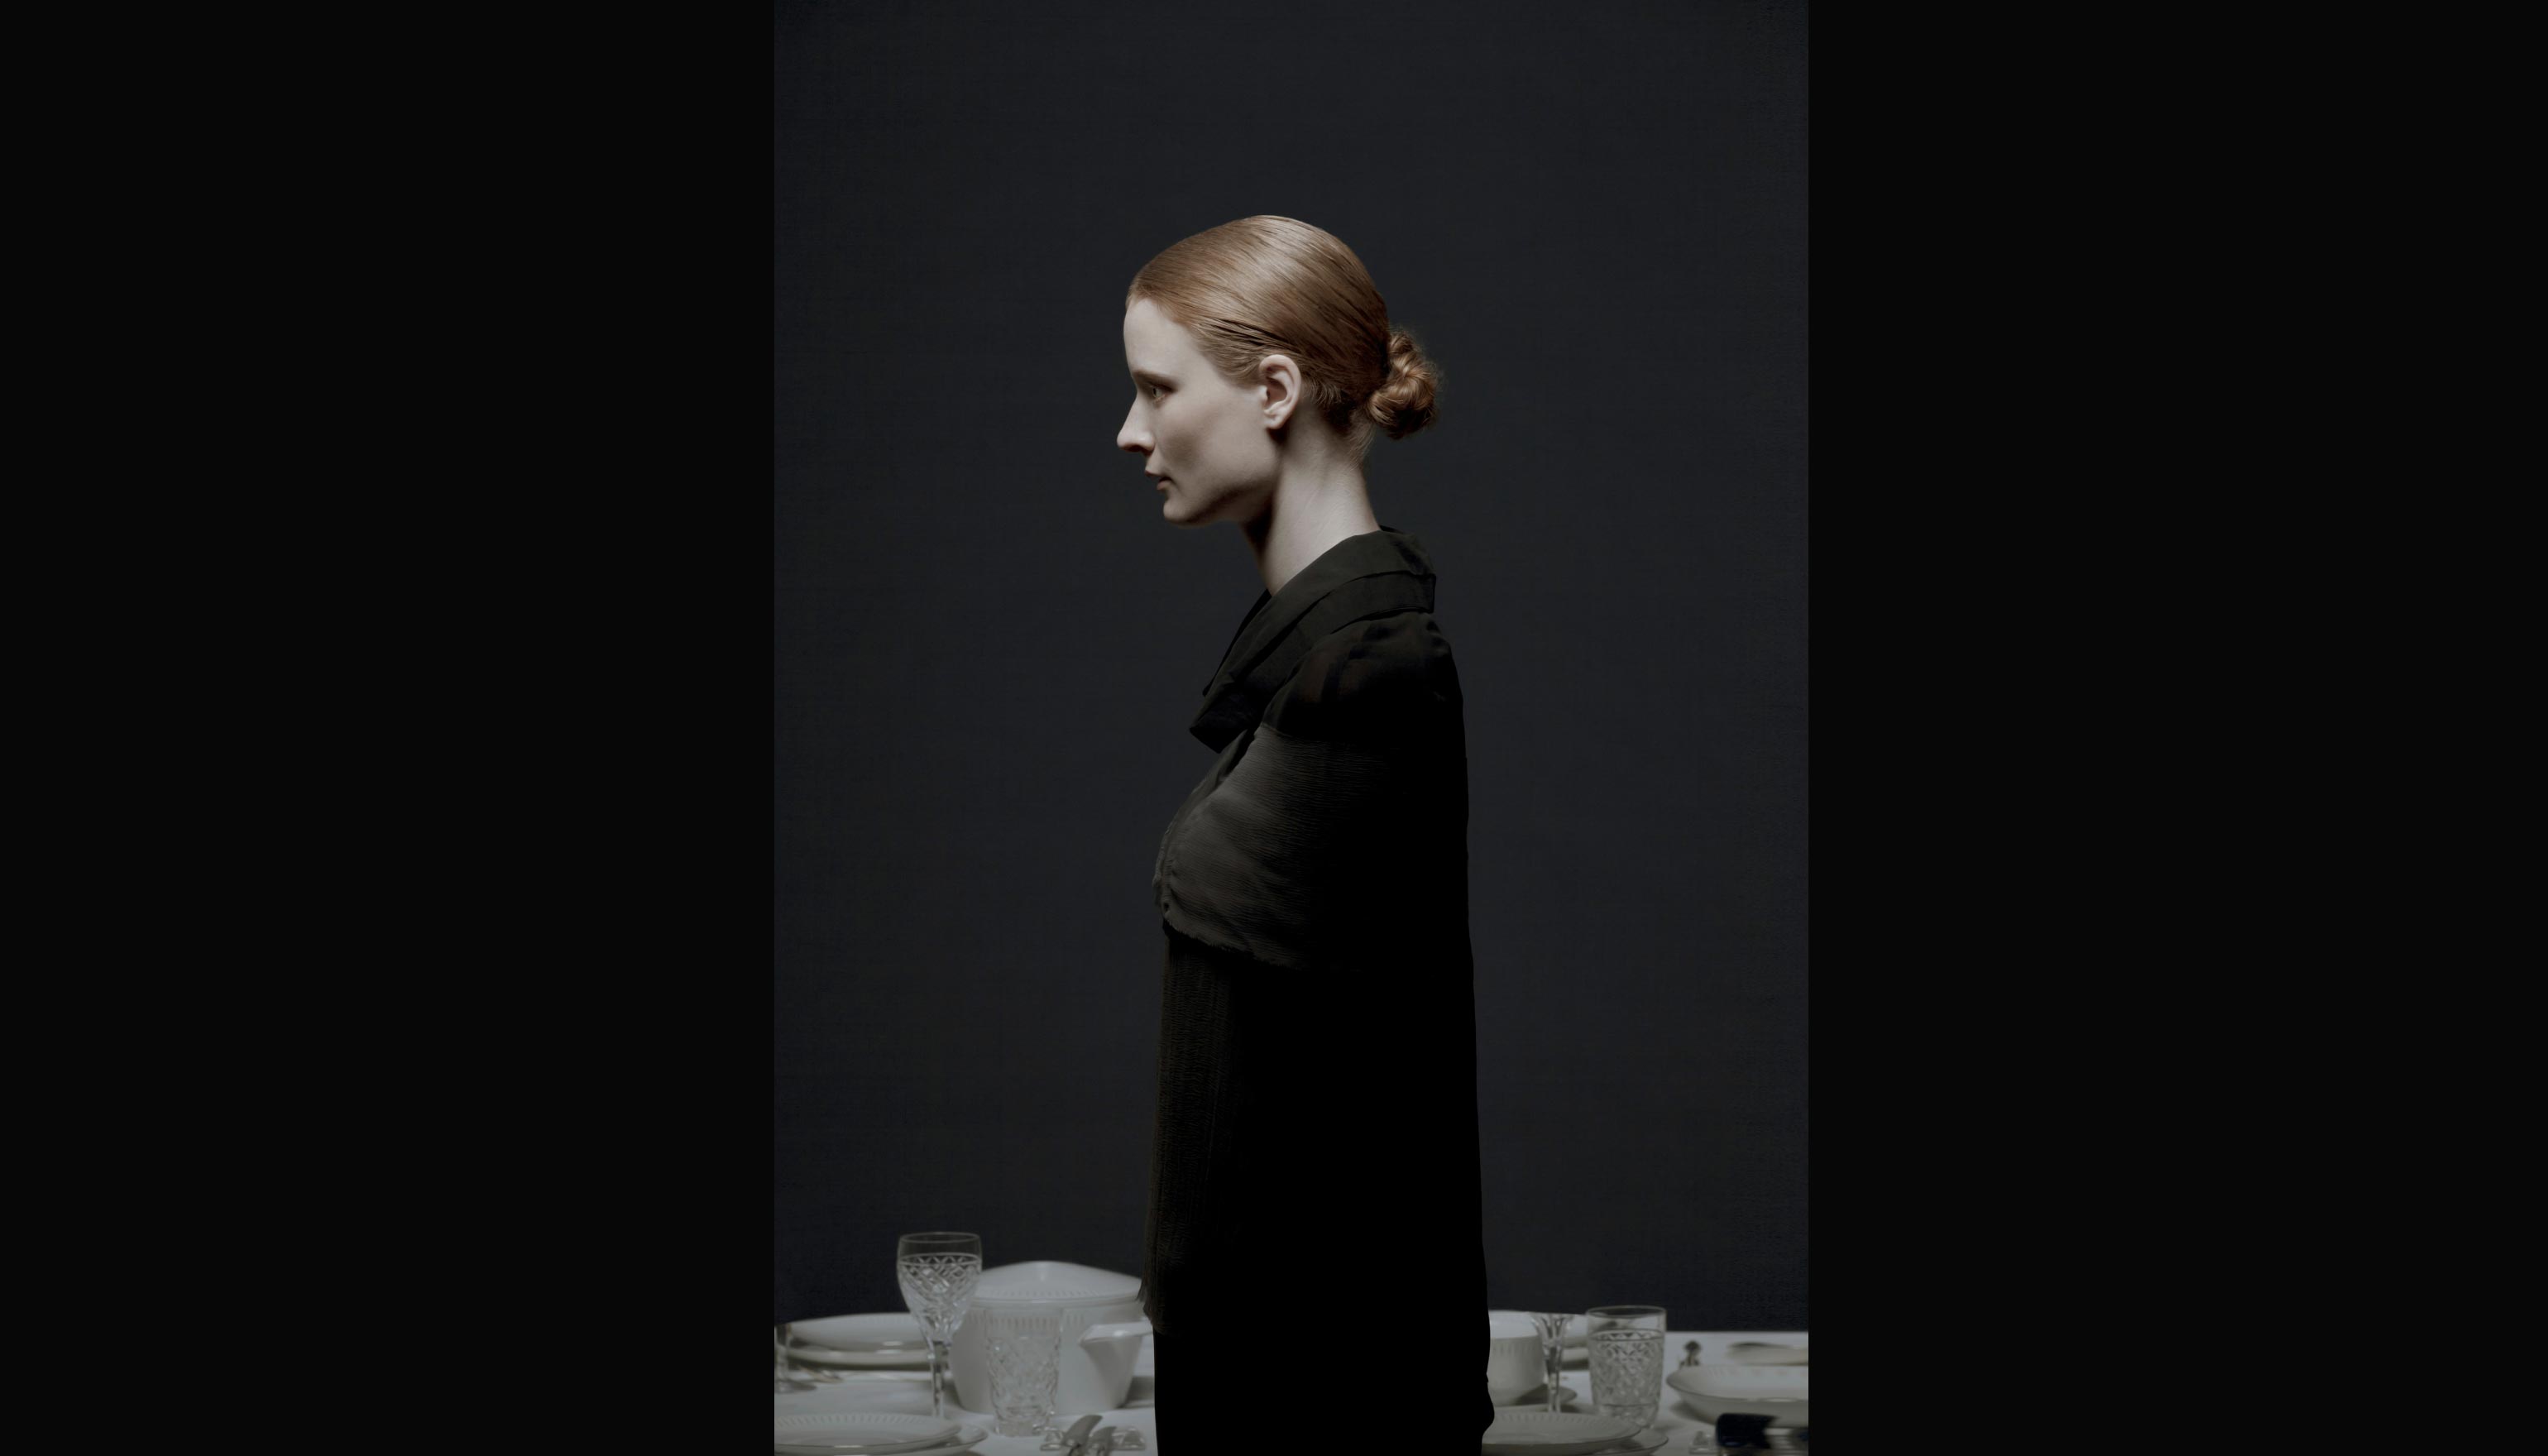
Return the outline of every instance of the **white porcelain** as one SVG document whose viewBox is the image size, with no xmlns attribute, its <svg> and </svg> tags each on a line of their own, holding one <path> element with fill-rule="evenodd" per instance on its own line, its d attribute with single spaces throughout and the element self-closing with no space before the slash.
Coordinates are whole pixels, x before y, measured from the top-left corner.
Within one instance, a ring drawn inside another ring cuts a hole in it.
<svg viewBox="0 0 2548 1456">
<path fill-rule="evenodd" d="M 1527 1388 L 1508 1398 L 1498 1396 L 1491 1397 L 1498 1406 L 1525 1409 L 1546 1409 L 1545 1381 Z M 1573 1386 L 1563 1386 L 1564 1394 L 1560 1403 L 1561 1410 L 1579 1406 L 1590 1410 L 1589 1399 L 1583 1391 Z"/>
<path fill-rule="evenodd" d="M 961 1434 L 958 1422 L 934 1417 L 866 1411 L 833 1411 L 774 1416 L 774 1444 L 778 1450 L 801 1449 L 837 1453 L 847 1450 L 864 1456 L 895 1456 L 943 1447 Z"/>
<path fill-rule="evenodd" d="M 1663 1450 L 1673 1439 L 1673 1433 L 1657 1428 L 1650 1428 L 1637 1434 L 1599 1448 L 1599 1456 L 1641 1456 Z M 913 1453 L 913 1456 L 928 1456 L 928 1453 Z M 1711 1448 L 1702 1446 L 1699 1450 L 1703 1452 Z M 1544 1448 L 1532 1448 L 1536 1452 Z"/>
<path fill-rule="evenodd" d="M 1707 1365 L 1680 1367 L 1667 1373 L 1667 1383 L 1710 1425 L 1719 1414 L 1731 1412 L 1771 1415 L 1782 1424 L 1809 1424 L 1808 1365 Z"/>
<path fill-rule="evenodd" d="M 918 1451 L 894 1454 L 896 1456 L 958 1456 L 979 1446 L 991 1436 L 989 1428 L 968 1425 L 962 1427 L 958 1435 L 945 1444 Z M 826 1453 L 826 1456 L 841 1456 L 841 1453 Z"/>
<path fill-rule="evenodd" d="M 1791 1344 L 1783 1342 L 1736 1342 L 1725 1350 L 1722 1358 L 1727 1362 L 1760 1366 L 1788 1365 L 1805 1365 L 1809 1363 L 1809 1348 L 1800 1340 Z"/>
<path fill-rule="evenodd" d="M 1522 1393 L 1545 1386 L 1543 1346 L 1529 1313 L 1510 1311 L 1490 1311 L 1488 1315 L 1490 1339 L 1486 1377 L 1491 1398 L 1499 1404 L 1512 1404 Z"/>
<path fill-rule="evenodd" d="M 1800 1400 L 1808 1398 L 1809 1365 L 1702 1364 L 1676 1369 L 1674 1386 L 1688 1393 L 1751 1400 Z"/>
<path fill-rule="evenodd" d="M 1481 1456 L 1583 1456 L 1606 1449 L 1637 1434 L 1640 1428 L 1628 1421 L 1598 1414 L 1505 1410 L 1497 1412 L 1491 1425 L 1481 1436 Z"/>
<path fill-rule="evenodd" d="M 1032 1261 L 984 1270 L 976 1286 L 971 1308 L 1050 1308 L 1063 1316 L 1056 1413 L 1116 1410 L 1125 1407 L 1142 1337 L 1151 1331 L 1137 1297 L 1138 1277 L 1060 1261 Z M 956 1331 L 952 1358 L 956 1403 L 971 1411 L 992 1410 L 985 1323 L 968 1317 Z"/>
<path fill-rule="evenodd" d="M 970 1451 L 989 1439 L 990 1431 L 982 1426 L 964 1425 L 943 1442 L 916 1449 L 891 1452 L 888 1456 L 956 1456 Z M 792 1456 L 866 1456 L 863 1453 L 821 1444 L 819 1436 L 813 1444 L 806 1444 L 801 1439 L 774 1441 L 773 1450 Z"/>
<path fill-rule="evenodd" d="M 791 1326 L 790 1357 L 824 1365 L 865 1368 L 927 1368 L 928 1356 L 925 1334 L 915 1317 L 905 1312 L 850 1315 L 796 1321 Z"/>
<path fill-rule="evenodd" d="M 925 1371 L 929 1365 L 926 1351 L 852 1352 L 797 1342 L 789 1347 L 789 1358 L 797 1363 L 844 1369 L 860 1369 L 885 1371 Z"/>
</svg>

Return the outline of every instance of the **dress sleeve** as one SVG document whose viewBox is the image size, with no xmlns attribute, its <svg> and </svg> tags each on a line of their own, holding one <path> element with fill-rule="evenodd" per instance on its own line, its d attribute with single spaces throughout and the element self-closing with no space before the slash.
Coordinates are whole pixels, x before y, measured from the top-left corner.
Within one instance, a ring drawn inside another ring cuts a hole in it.
<svg viewBox="0 0 2548 1456">
<path fill-rule="evenodd" d="M 1317 643 L 1241 742 L 1228 772 L 1189 812 L 1161 858 L 1161 905 L 1170 925 L 1195 938 L 1287 970 L 1342 969 L 1393 962 L 1438 936 L 1438 890 L 1447 855 L 1464 855 L 1465 777 L 1458 685 L 1446 643 L 1426 612 L 1350 623 Z"/>
</svg>

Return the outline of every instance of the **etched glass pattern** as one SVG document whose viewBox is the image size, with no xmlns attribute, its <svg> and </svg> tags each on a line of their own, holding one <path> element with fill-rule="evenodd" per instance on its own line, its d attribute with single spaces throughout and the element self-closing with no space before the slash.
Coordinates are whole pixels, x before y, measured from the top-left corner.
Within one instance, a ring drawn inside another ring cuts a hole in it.
<svg viewBox="0 0 2548 1456">
<path fill-rule="evenodd" d="M 898 1283 L 910 1309 L 932 1337 L 943 1338 L 961 1323 L 969 1308 L 983 1266 L 980 1254 L 906 1254 L 897 1259 Z"/>
<path fill-rule="evenodd" d="M 1591 1333 L 1588 1338 L 1593 1404 L 1600 1414 L 1633 1422 L 1641 1430 L 1653 1423 L 1659 1411 L 1663 1370 L 1663 1330 L 1640 1328 L 1616 1328 Z"/>
<path fill-rule="evenodd" d="M 1041 1434 L 1053 1417 L 1057 1393 L 1061 1315 L 1057 1312 L 988 1310 L 974 1317 L 986 1321 L 985 1333 L 997 1433 L 1006 1437 Z"/>
<path fill-rule="evenodd" d="M 930 1347 L 932 1413 L 942 1418 L 946 1415 L 946 1373 L 952 1353 L 952 1339 L 969 1311 L 984 1265 L 979 1235 L 950 1230 L 904 1234 L 897 1242 L 896 1265 L 897 1280 L 908 1307 L 922 1325 Z"/>
</svg>

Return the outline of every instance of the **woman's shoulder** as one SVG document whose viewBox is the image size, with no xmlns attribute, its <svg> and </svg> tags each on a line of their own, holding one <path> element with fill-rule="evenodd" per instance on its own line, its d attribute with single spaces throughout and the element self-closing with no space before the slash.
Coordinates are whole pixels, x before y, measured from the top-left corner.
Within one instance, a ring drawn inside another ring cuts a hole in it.
<svg viewBox="0 0 2548 1456">
<path fill-rule="evenodd" d="M 1455 721 L 1462 703 L 1458 676 L 1449 641 L 1431 612 L 1417 609 L 1358 620 L 1334 629 L 1312 645 L 1290 680 L 1270 698 L 1263 720 L 1287 735 L 1331 738 L 1394 737 L 1439 725 L 1446 715 Z"/>
</svg>

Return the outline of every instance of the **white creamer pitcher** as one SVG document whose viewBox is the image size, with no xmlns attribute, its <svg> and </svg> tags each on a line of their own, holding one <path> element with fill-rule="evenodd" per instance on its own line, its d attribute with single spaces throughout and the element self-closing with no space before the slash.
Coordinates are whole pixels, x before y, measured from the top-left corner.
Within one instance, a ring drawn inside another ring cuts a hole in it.
<svg viewBox="0 0 2548 1456">
<path fill-rule="evenodd" d="M 977 1282 L 971 1309 L 1035 1309 L 1058 1312 L 1062 1318 L 1056 1415 L 1074 1415 L 1120 1410 L 1127 1400 L 1141 1338 L 1151 1328 L 1137 1300 L 1139 1278 L 1065 1262 L 1033 1261 L 985 1269 Z M 985 1329 L 988 1323 L 968 1317 L 956 1332 L 950 1358 L 956 1403 L 967 1410 L 986 1412 L 993 1409 Z"/>
</svg>

